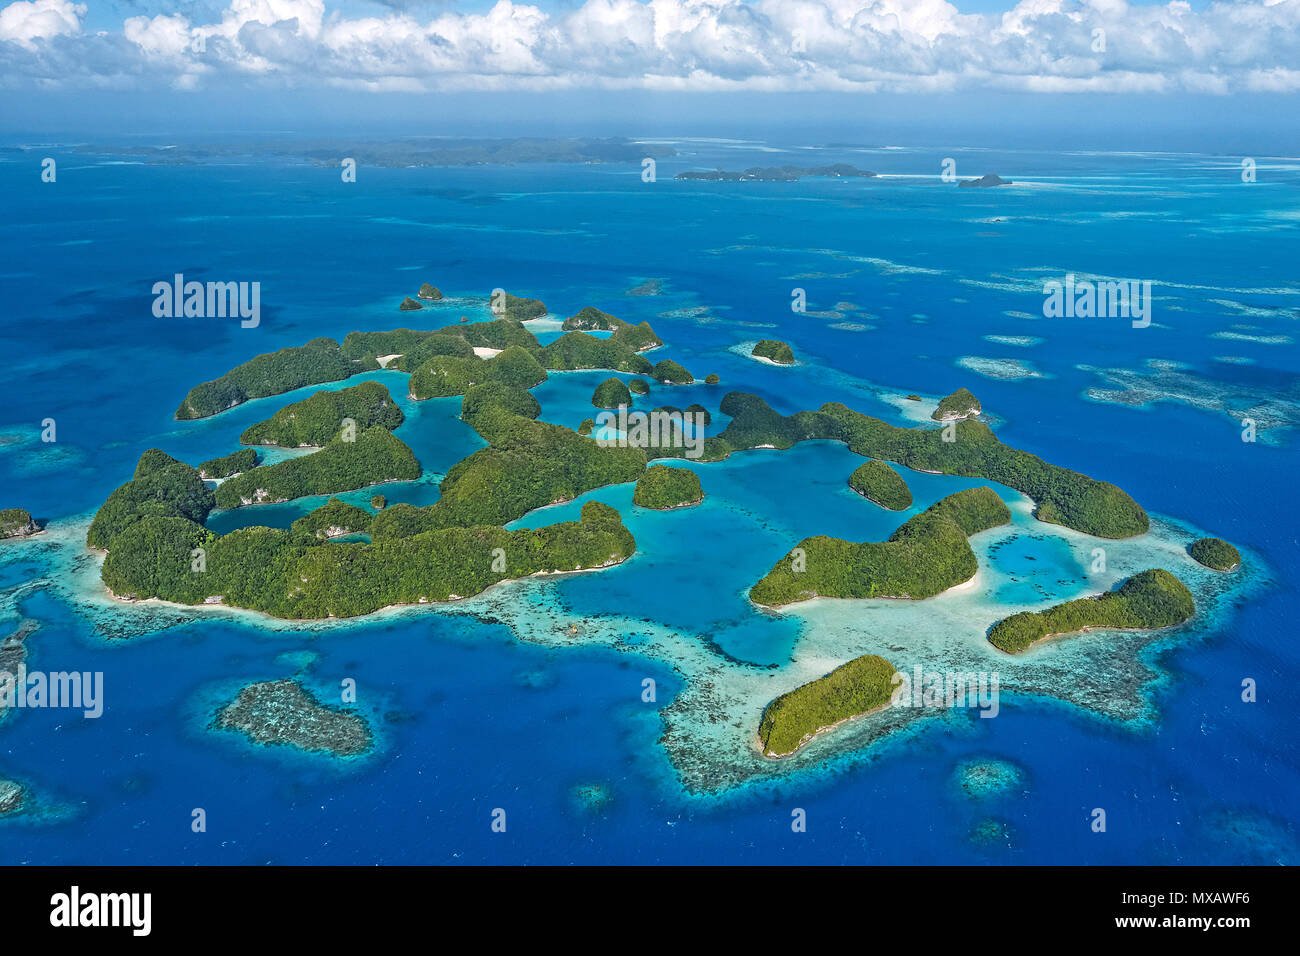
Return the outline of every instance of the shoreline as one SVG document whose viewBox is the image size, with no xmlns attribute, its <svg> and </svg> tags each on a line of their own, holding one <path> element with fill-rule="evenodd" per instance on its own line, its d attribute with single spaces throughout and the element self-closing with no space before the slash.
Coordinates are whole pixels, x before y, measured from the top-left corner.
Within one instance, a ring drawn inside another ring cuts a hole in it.
<svg viewBox="0 0 1300 956">
<path fill-rule="evenodd" d="M 770 760 L 782 760 L 793 756 L 818 737 L 852 721 L 884 711 L 892 706 L 892 702 L 879 705 L 867 711 L 845 717 L 832 724 L 820 727 L 811 734 L 801 738 L 793 750 L 785 753 L 775 754 L 767 750 L 756 734 L 754 739 L 759 743 L 759 751 L 764 758 Z"/>
</svg>

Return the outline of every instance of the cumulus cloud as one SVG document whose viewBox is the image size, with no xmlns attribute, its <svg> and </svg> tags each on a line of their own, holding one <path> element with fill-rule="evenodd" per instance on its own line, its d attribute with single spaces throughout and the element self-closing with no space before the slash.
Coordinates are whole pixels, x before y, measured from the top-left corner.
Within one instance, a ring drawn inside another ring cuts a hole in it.
<svg viewBox="0 0 1300 956">
<path fill-rule="evenodd" d="M 1052 92 L 1295 92 L 1300 88 L 1300 0 L 1221 0 L 1196 11 L 1184 0 L 1143 7 L 1120 0 L 1024 0 L 1000 13 L 969 15 L 947 0 L 588 0 L 577 7 L 547 10 L 531 4 L 501 0 L 485 12 L 459 13 L 436 3 L 420 17 L 421 4 L 397 2 L 381 16 L 349 17 L 321 0 L 233 0 L 217 15 L 130 17 L 119 32 L 85 34 L 80 27 L 87 7 L 65 0 L 19 0 L 0 9 L 0 84 L 195 88 L 210 76 L 233 75 L 252 83 L 319 84 L 377 90 L 421 90 L 599 88 L 917 91 L 952 91 L 981 88 Z"/>
</svg>

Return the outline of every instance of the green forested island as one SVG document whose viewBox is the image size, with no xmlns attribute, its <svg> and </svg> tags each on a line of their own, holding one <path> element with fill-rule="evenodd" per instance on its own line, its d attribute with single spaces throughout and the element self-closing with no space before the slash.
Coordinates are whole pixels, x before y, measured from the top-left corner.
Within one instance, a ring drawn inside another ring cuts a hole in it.
<svg viewBox="0 0 1300 956">
<path fill-rule="evenodd" d="M 786 365 L 795 364 L 795 356 L 789 344 L 779 340 L 764 339 L 757 342 L 751 351 L 751 356 L 766 359 L 777 364 Z"/>
<path fill-rule="evenodd" d="M 93 519 L 87 535 L 87 545 L 104 550 L 111 547 L 115 538 L 130 526 L 147 517 L 179 518 L 201 526 L 215 506 L 214 494 L 203 481 L 196 469 L 156 449 L 149 449 L 141 455 L 132 479 L 112 492 Z"/>
<path fill-rule="evenodd" d="M 271 445 L 285 447 L 324 446 L 335 437 L 350 419 L 352 429 L 361 430 L 374 426 L 390 430 L 397 428 L 404 421 L 404 415 L 384 385 L 376 382 L 365 382 L 345 389 L 319 391 L 309 398 L 283 407 L 270 418 L 249 427 L 240 436 L 241 445 Z"/>
<path fill-rule="evenodd" d="M 953 493 L 906 522 L 885 542 L 855 543 L 827 536 L 807 537 L 750 589 L 750 600 L 759 605 L 777 607 L 817 597 L 924 599 L 970 579 L 979 569 L 967 537 L 1010 521 L 1010 511 L 991 488 L 981 487 Z"/>
<path fill-rule="evenodd" d="M 674 361 L 666 359 L 656 363 L 650 373 L 653 378 L 664 384 L 690 384 L 694 382 L 694 378 L 689 371 Z"/>
<path fill-rule="evenodd" d="M 223 479 L 255 467 L 260 460 L 256 450 L 249 448 L 245 448 L 231 454 L 207 460 L 197 466 L 200 476 L 205 479 Z"/>
<path fill-rule="evenodd" d="M 417 293 L 418 298 L 426 300 L 439 300 L 443 298 L 442 292 L 430 283 L 424 282 L 420 287 Z"/>
<path fill-rule="evenodd" d="M 1047 637 L 1096 628 L 1121 629 L 1153 629 L 1173 626 L 1188 620 L 1195 612 L 1193 596 L 1184 584 L 1165 569 L 1151 569 L 1127 578 L 1117 590 L 1056 605 L 1042 612 L 1019 612 L 996 623 L 990 631 L 988 641 L 1007 653 L 1016 653 Z"/>
<path fill-rule="evenodd" d="M 963 387 L 942 399 L 931 416 L 933 420 L 944 422 L 979 416 L 982 410 L 980 402 L 970 391 Z"/>
<path fill-rule="evenodd" d="M 771 701 L 764 710 L 757 734 L 763 751 L 769 757 L 787 756 L 811 739 L 815 734 L 846 719 L 868 713 L 889 703 L 893 689 L 894 666 L 879 656 L 866 655 L 848 662 L 825 675 Z"/>
<path fill-rule="evenodd" d="M 362 509 L 346 503 L 335 497 L 331 497 L 327 503 L 293 522 L 290 530 L 296 534 L 303 534 L 323 538 L 367 532 L 373 516 Z"/>
<path fill-rule="evenodd" d="M 640 395 L 645 395 L 650 393 L 650 385 L 645 381 L 641 379 L 632 379 L 628 384 L 629 391 L 633 394 Z"/>
<path fill-rule="evenodd" d="M 404 311 L 415 311 L 422 310 L 424 307 L 422 303 L 408 296 L 399 304 L 399 310 Z"/>
<path fill-rule="evenodd" d="M 658 510 L 669 510 L 699 504 L 704 496 L 699 478 L 693 470 L 654 464 L 648 468 L 636 482 L 633 501 L 638 506 Z"/>
<path fill-rule="evenodd" d="M 600 383 L 594 391 L 591 402 L 593 406 L 603 409 L 613 409 L 631 404 L 632 400 L 630 390 L 620 379 L 612 377 Z"/>
<path fill-rule="evenodd" d="M 357 432 L 354 440 L 345 440 L 345 436 L 335 437 L 318 452 L 254 468 L 222 483 L 215 492 L 216 505 L 224 509 L 236 508 L 247 505 L 280 502 L 306 496 L 351 491 L 370 485 L 393 480 L 414 480 L 420 476 L 420 467 L 409 447 L 385 428 L 375 426 Z"/>
<path fill-rule="evenodd" d="M 38 533 L 41 529 L 27 510 L 19 508 L 9 508 L 0 510 L 0 539 L 14 537 L 23 537 Z"/>
<path fill-rule="evenodd" d="M 1190 556 L 1204 566 L 1221 571 L 1229 571 L 1241 564 L 1241 555 L 1233 545 L 1219 538 L 1205 537 L 1192 542 L 1188 549 Z"/>
<path fill-rule="evenodd" d="M 912 494 L 904 479 L 884 462 L 872 459 L 857 467 L 849 478 L 849 485 L 854 491 L 881 506 L 890 510 L 899 511 L 909 508 L 913 501 Z"/>
<path fill-rule="evenodd" d="M 304 346 L 287 348 L 261 355 L 232 369 L 219 378 L 194 387 L 177 410 L 175 418 L 185 420 L 208 417 L 251 399 L 281 394 L 303 386 L 341 380 L 363 369 L 343 355 L 336 340 L 322 337 L 313 340 Z"/>
</svg>

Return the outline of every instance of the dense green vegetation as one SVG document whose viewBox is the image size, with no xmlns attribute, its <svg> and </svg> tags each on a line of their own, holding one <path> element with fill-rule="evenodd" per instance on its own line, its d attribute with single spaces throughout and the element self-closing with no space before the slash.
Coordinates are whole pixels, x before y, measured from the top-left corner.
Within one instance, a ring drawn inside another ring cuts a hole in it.
<svg viewBox="0 0 1300 956">
<path fill-rule="evenodd" d="M 490 359 L 482 359 L 475 356 L 461 357 L 446 355 L 433 355 L 411 375 L 409 389 L 413 398 L 422 399 L 462 395 L 476 385 L 494 382 L 526 389 L 536 386 L 546 379 L 546 371 L 528 350 L 518 345 L 510 345 Z"/>
<path fill-rule="evenodd" d="M 617 334 L 608 338 L 600 338 L 578 331 L 571 331 L 539 350 L 538 359 L 545 368 L 559 370 L 590 369 L 607 369 L 635 374 L 647 374 L 651 372 L 651 363 L 625 342 L 619 339 Z"/>
<path fill-rule="evenodd" d="M 535 299 L 515 296 L 506 292 L 504 299 L 504 312 L 502 317 L 513 322 L 521 322 L 544 316 L 549 313 L 543 301 Z"/>
<path fill-rule="evenodd" d="M 255 609 L 283 618 L 349 617 L 369 613 L 389 605 L 444 601 L 476 594 L 499 581 L 538 573 L 602 568 L 623 561 L 633 553 L 636 544 L 614 510 L 593 501 L 583 505 L 580 521 L 512 532 L 499 527 L 448 528 L 364 543 L 325 542 L 295 532 L 261 527 L 244 528 L 219 537 L 185 518 L 153 517 L 142 519 L 120 535 L 103 568 L 104 583 L 119 597 L 156 598 L 188 604 L 204 603 L 209 598 L 228 605 Z M 204 548 L 204 570 L 195 572 L 192 555 L 194 548 Z"/>
<path fill-rule="evenodd" d="M 931 417 L 937 421 L 946 421 L 978 415 L 982 409 L 979 400 L 963 386 L 941 400 Z"/>
<path fill-rule="evenodd" d="M 623 405 L 630 405 L 632 401 L 630 390 L 620 379 L 612 377 L 600 383 L 594 391 L 591 401 L 594 406 L 603 409 L 613 409 Z"/>
<path fill-rule="evenodd" d="M 500 382 L 489 382 L 474 386 L 467 390 L 462 401 L 461 418 L 468 421 L 487 407 L 498 407 L 529 419 L 535 419 L 540 415 L 541 406 L 537 399 L 526 389 Z"/>
<path fill-rule="evenodd" d="M 655 364 L 650 373 L 653 378 L 665 384 L 690 384 L 694 382 L 694 378 L 689 371 L 674 361 L 665 359 Z"/>
<path fill-rule="evenodd" d="M 595 424 L 594 419 L 583 419 L 578 428 L 577 432 L 580 436 L 585 437 L 590 436 L 595 428 Z"/>
<path fill-rule="evenodd" d="M 426 282 L 421 285 L 417 294 L 418 298 L 428 300 L 439 300 L 443 298 L 442 292 L 430 283 Z"/>
<path fill-rule="evenodd" d="M 633 501 L 637 506 L 658 510 L 667 510 L 699 504 L 704 496 L 698 475 L 692 470 L 661 465 L 651 465 L 636 482 Z"/>
<path fill-rule="evenodd" d="M 147 517 L 173 517 L 201 524 L 215 505 L 213 492 L 205 485 L 197 470 L 155 449 L 149 449 L 141 456 L 132 480 L 113 491 L 94 517 L 87 535 L 87 545 L 102 549 L 111 548 L 116 537 L 129 527 Z"/>
<path fill-rule="evenodd" d="M 387 503 L 386 497 L 381 494 L 376 494 L 370 500 L 370 505 L 377 511 L 382 510 L 386 507 Z"/>
<path fill-rule="evenodd" d="M 250 469 L 258 465 L 259 457 L 257 451 L 250 448 L 245 448 L 231 454 L 202 462 L 196 467 L 202 478 L 209 479 L 221 479 Z"/>
<path fill-rule="evenodd" d="M 310 512 L 292 523 L 291 529 L 292 533 L 324 538 L 339 535 L 364 532 L 368 530 L 373 516 L 362 509 L 346 503 L 332 496 L 326 504 Z"/>
<path fill-rule="evenodd" d="M 1165 569 L 1152 569 L 1136 574 L 1124 581 L 1117 590 L 1056 605 L 1042 612 L 1020 612 L 997 622 L 989 633 L 989 641 L 1007 653 L 1018 653 L 1044 637 L 1095 628 L 1153 629 L 1173 626 L 1188 620 L 1195 612 L 1193 596 L 1183 583 Z"/>
<path fill-rule="evenodd" d="M 591 306 L 586 306 L 574 315 L 566 318 L 562 324 L 562 331 L 580 330 L 585 331 L 615 331 L 619 326 L 628 324 L 611 314 Z"/>
<path fill-rule="evenodd" d="M 780 606 L 816 597 L 925 599 L 972 578 L 979 568 L 967 539 L 971 535 L 1010 521 L 1010 511 L 990 487 L 966 489 L 944 498 L 897 529 L 886 542 L 855 543 L 826 536 L 807 537 L 750 590 L 750 600 L 765 606 Z"/>
<path fill-rule="evenodd" d="M 28 511 L 20 508 L 9 508 L 0 510 L 0 538 L 21 536 L 33 533 L 36 527 L 31 515 Z"/>
<path fill-rule="evenodd" d="M 219 507 L 229 509 L 251 504 L 285 501 L 306 496 L 350 491 L 369 485 L 392 480 L 412 480 L 420 476 L 420 467 L 409 447 L 384 428 L 375 426 L 358 432 L 353 442 L 335 438 L 315 453 L 255 468 L 222 483 L 216 490 L 216 502 Z"/>
<path fill-rule="evenodd" d="M 720 381 L 720 377 L 715 373 L 709 373 L 705 378 L 705 383 L 709 385 L 717 385 Z"/>
<path fill-rule="evenodd" d="M 757 342 L 751 351 L 752 356 L 767 359 L 775 363 L 788 365 L 795 363 L 795 356 L 789 344 L 779 340 L 764 339 Z"/>
<path fill-rule="evenodd" d="M 1198 563 L 1216 570 L 1230 571 L 1241 563 L 1241 555 L 1233 545 L 1219 538 L 1205 537 L 1193 542 L 1189 547 L 1189 553 Z"/>
<path fill-rule="evenodd" d="M 407 295 L 399 305 L 399 310 L 404 311 L 415 311 L 424 309 L 423 304 L 412 298 Z"/>
<path fill-rule="evenodd" d="M 240 443 L 248 445 L 272 445 L 284 447 L 323 446 L 339 434 L 345 419 L 351 419 L 357 431 L 372 427 L 379 427 L 392 431 L 404 421 L 404 415 L 384 385 L 376 382 L 364 382 L 348 388 L 320 391 L 308 398 L 281 408 L 270 418 L 250 426 L 240 435 Z"/>
<path fill-rule="evenodd" d="M 692 403 L 684 408 L 684 413 L 689 416 L 702 416 L 702 422 L 707 427 L 712 421 L 711 413 L 703 406 L 698 403 Z"/>
<path fill-rule="evenodd" d="M 343 355 L 334 339 L 316 338 L 302 347 L 292 347 L 261 355 L 234 368 L 219 378 L 199 385 L 192 389 L 177 411 L 175 417 L 181 420 L 197 419 L 214 415 L 250 399 L 277 395 L 305 386 L 341 380 L 363 369 Z"/>
<path fill-rule="evenodd" d="M 809 438 L 843 440 L 855 454 L 897 463 L 916 470 L 990 479 L 1012 487 L 1036 501 L 1036 518 L 1101 537 L 1121 538 L 1143 533 L 1150 527 L 1148 517 L 1139 505 L 1118 487 L 1048 463 L 1031 454 L 1000 443 L 986 424 L 969 420 L 956 423 L 954 441 L 944 442 L 942 430 L 899 428 L 836 403 L 826 403 L 817 411 L 802 411 L 789 416 L 779 414 L 757 396 L 733 391 L 724 396 L 720 409 L 733 420 L 719 436 L 706 440 L 704 460 L 716 460 L 734 451 L 768 445 L 782 450 Z"/>
<path fill-rule="evenodd" d="M 868 655 L 852 660 L 827 674 L 771 701 L 763 713 L 758 733 L 765 755 L 774 757 L 790 755 L 819 731 L 843 720 L 869 712 L 888 704 L 892 696 L 895 668 L 889 662 L 875 655 Z"/>
<path fill-rule="evenodd" d="M 632 379 L 628 384 L 629 391 L 633 394 L 640 395 L 645 395 L 650 393 L 650 385 L 645 381 L 641 379 Z"/>
<path fill-rule="evenodd" d="M 909 488 L 904 479 L 888 465 L 881 461 L 872 459 L 862 464 L 850 475 L 849 484 L 854 491 L 887 509 L 897 511 L 905 510 L 912 505 L 913 499 Z"/>
</svg>

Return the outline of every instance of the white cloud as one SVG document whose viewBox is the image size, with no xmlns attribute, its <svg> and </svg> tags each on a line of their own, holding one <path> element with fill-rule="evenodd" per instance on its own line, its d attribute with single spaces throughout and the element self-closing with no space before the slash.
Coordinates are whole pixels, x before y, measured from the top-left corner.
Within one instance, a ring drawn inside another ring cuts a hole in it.
<svg viewBox="0 0 1300 956">
<path fill-rule="evenodd" d="M 478 13 L 443 12 L 424 23 L 405 13 L 353 18 L 326 7 L 327 0 L 232 0 L 214 23 L 198 23 L 179 15 L 129 18 L 119 34 L 89 35 L 80 32 L 86 7 L 63 0 L 19 0 L 0 10 L 0 84 L 119 85 L 191 88 L 220 73 L 255 77 L 247 82 L 319 84 L 375 90 L 411 90 L 608 88 L 904 91 L 957 91 L 981 88 L 1044 91 L 1189 92 L 1294 91 L 1300 55 L 1300 0 L 1221 0 L 1195 10 L 1184 0 L 1144 7 L 1121 0 L 1022 0 L 1001 13 L 968 16 L 946 0 L 589 0 L 574 9 L 554 10 L 503 0 Z"/>
</svg>

